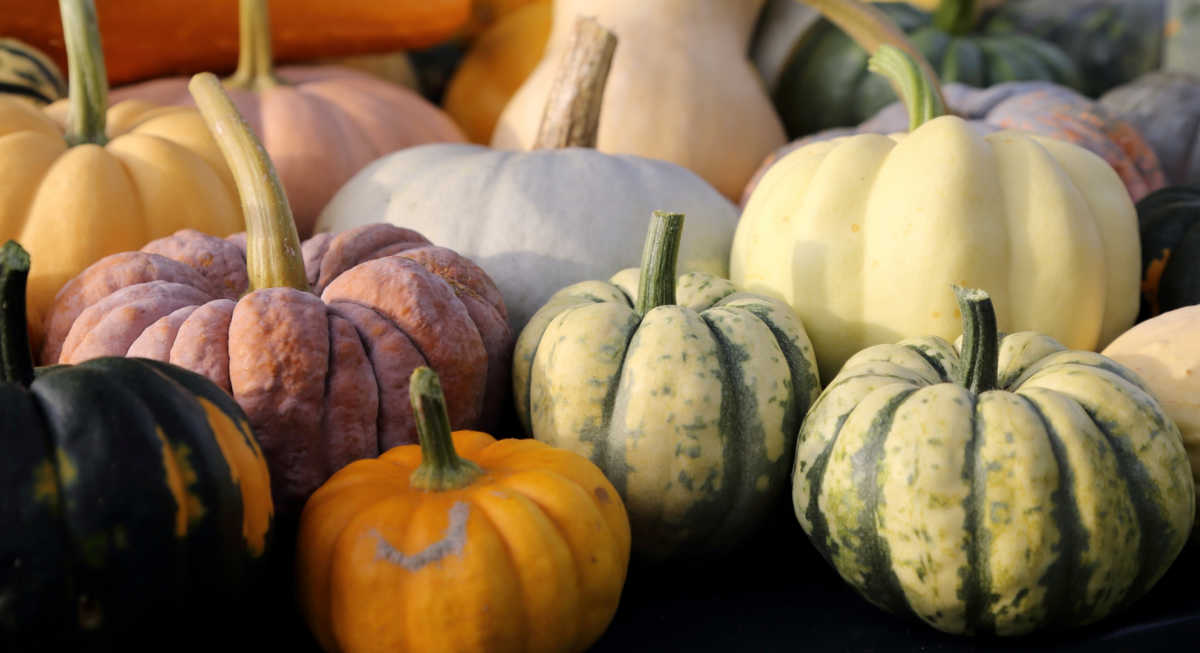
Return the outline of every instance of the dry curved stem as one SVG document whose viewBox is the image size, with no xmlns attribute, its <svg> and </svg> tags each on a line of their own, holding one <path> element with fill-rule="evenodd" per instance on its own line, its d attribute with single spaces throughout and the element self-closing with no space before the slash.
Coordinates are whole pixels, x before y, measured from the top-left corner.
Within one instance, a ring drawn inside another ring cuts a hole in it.
<svg viewBox="0 0 1200 653">
<path fill-rule="evenodd" d="M 593 17 L 579 17 L 576 22 L 566 54 L 551 87 L 532 149 L 557 149 L 571 147 L 595 148 L 603 96 L 617 42 L 616 35 L 602 26 Z"/>
</svg>

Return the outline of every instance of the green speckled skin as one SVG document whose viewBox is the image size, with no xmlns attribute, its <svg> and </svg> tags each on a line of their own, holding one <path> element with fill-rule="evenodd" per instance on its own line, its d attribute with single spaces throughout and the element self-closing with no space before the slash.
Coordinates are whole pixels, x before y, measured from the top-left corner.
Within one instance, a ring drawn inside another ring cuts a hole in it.
<svg viewBox="0 0 1200 653">
<path fill-rule="evenodd" d="M 936 337 L 870 347 L 851 358 L 818 399 L 800 429 L 793 473 L 793 502 L 799 521 L 823 556 L 869 601 L 894 613 L 914 615 L 940 630 L 954 633 L 1016 635 L 1039 629 L 1060 629 L 1091 623 L 1137 600 L 1163 575 L 1187 542 L 1196 510 L 1193 482 L 1179 432 L 1133 372 L 1093 352 L 1069 351 L 1049 337 L 1027 332 L 1002 337 L 997 389 L 976 395 L 956 383 L 960 363 L 955 347 Z"/>
<path fill-rule="evenodd" d="M 634 553 L 646 559 L 697 557 L 727 551 L 753 530 L 776 495 L 785 488 L 798 425 L 820 390 L 816 364 L 807 333 L 790 309 L 773 299 L 739 292 L 729 281 L 701 273 L 683 274 L 676 283 L 676 304 L 656 307 L 640 317 L 633 308 L 639 271 L 624 269 L 607 282 L 591 281 L 572 285 L 555 294 L 522 331 L 516 346 L 513 377 L 518 413 L 526 430 L 539 440 L 586 456 L 599 466 L 622 494 L 632 522 Z"/>
</svg>

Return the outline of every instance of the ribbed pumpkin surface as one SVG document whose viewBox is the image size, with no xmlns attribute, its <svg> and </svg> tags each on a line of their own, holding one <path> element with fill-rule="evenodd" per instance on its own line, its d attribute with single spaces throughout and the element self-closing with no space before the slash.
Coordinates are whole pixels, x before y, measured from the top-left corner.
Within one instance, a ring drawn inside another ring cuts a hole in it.
<svg viewBox="0 0 1200 653">
<path fill-rule="evenodd" d="M 1161 577 L 1183 546 L 1191 530 L 1195 504 L 1189 466 L 1178 431 L 1133 373 L 1096 353 L 1067 350 L 1048 336 L 1023 331 L 1001 340 L 997 390 L 975 394 L 951 381 L 959 376 L 960 354 L 946 341 L 932 336 L 867 348 L 847 362 L 807 416 L 799 436 L 793 498 L 797 516 L 818 549 L 867 600 L 894 613 L 914 615 L 944 631 L 1018 634 L 1042 627 L 1062 628 L 1092 622 L 1140 597 Z"/>
<path fill-rule="evenodd" d="M 519 338 L 514 357 L 514 389 L 519 417 L 536 439 L 587 456 L 604 471 L 625 500 L 633 528 L 635 552 L 659 559 L 683 552 L 690 555 L 729 548 L 756 523 L 786 481 L 793 438 L 800 420 L 819 390 L 816 362 L 805 329 L 786 305 L 764 297 L 739 293 L 729 281 L 698 272 L 679 276 L 675 302 L 638 315 L 631 297 L 637 297 L 638 271 L 632 269 L 616 274 L 609 282 L 587 281 L 560 290 L 531 320 Z"/>
<path fill-rule="evenodd" d="M 1142 300 L 1139 322 L 1171 310 L 1200 303 L 1200 187 L 1172 186 L 1158 191 L 1142 199 L 1137 205 L 1143 264 Z"/>
</svg>

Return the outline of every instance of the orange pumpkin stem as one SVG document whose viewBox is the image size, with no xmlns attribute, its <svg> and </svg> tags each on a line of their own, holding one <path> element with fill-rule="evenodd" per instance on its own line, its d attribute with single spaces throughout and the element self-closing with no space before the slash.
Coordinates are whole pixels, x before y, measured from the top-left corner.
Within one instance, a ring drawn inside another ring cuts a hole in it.
<svg viewBox="0 0 1200 653">
<path fill-rule="evenodd" d="M 433 491 L 443 491 L 457 489 L 467 486 L 483 473 L 477 465 L 460 457 L 455 450 L 443 392 L 437 374 L 427 366 L 416 368 L 410 377 L 410 398 L 414 412 L 423 460 L 410 477 L 410 484 L 416 488 Z"/>
<path fill-rule="evenodd" d="M 239 0 L 239 55 L 238 66 L 233 75 L 223 80 L 226 87 L 257 91 L 261 91 L 284 83 L 274 72 L 269 13 L 267 0 Z"/>
<path fill-rule="evenodd" d="M 34 379 L 34 368 L 28 333 L 26 315 L 26 285 L 30 267 L 30 256 L 16 241 L 8 240 L 0 250 L 0 380 L 28 387 Z"/>
<path fill-rule="evenodd" d="M 68 122 L 65 138 L 68 144 L 72 146 L 83 144 L 103 145 L 107 143 L 106 120 L 108 86 L 104 59 L 93 0 L 60 0 L 59 4 L 68 63 L 69 83 L 69 99 Z"/>
<path fill-rule="evenodd" d="M 925 77 L 931 81 L 932 89 L 942 106 L 948 106 L 942 93 L 938 76 L 922 53 L 916 48 L 903 32 L 888 16 L 878 9 L 858 0 L 797 0 L 820 12 L 825 18 L 837 26 L 868 53 L 874 54 L 881 45 L 889 44 L 901 50 L 910 56 L 921 69 Z M 893 84 L 894 89 L 898 97 L 902 97 L 902 90 Z"/>
<path fill-rule="evenodd" d="M 238 190 L 246 223 L 246 262 L 251 291 L 267 288 L 289 287 L 305 291 L 311 291 L 303 261 L 301 246 L 291 209 L 271 160 L 214 75 L 200 72 L 189 82 L 189 90 L 233 174 Z"/>
<path fill-rule="evenodd" d="M 592 17 L 581 17 L 576 20 L 571 43 L 567 49 L 567 53 L 552 84 L 532 149 L 558 149 L 570 147 L 596 148 L 599 121 L 604 92 L 617 42 L 616 35 L 603 27 Z"/>
</svg>

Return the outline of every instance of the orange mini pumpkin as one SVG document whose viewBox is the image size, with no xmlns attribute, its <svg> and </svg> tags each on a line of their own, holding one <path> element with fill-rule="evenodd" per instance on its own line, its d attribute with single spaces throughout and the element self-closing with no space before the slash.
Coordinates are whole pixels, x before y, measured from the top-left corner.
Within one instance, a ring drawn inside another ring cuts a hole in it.
<svg viewBox="0 0 1200 653">
<path fill-rule="evenodd" d="M 602 634 L 615 614 L 630 555 L 630 528 L 626 511 L 614 487 L 588 459 L 534 440 L 514 439 L 496 440 L 483 432 L 451 432 L 437 375 L 423 366 L 411 375 L 410 392 L 421 444 L 396 447 L 375 459 L 358 460 L 334 475 L 309 499 L 301 518 L 297 548 L 299 602 L 312 631 L 325 650 L 346 653 L 421 651 L 579 651 L 588 647 Z"/>
</svg>

